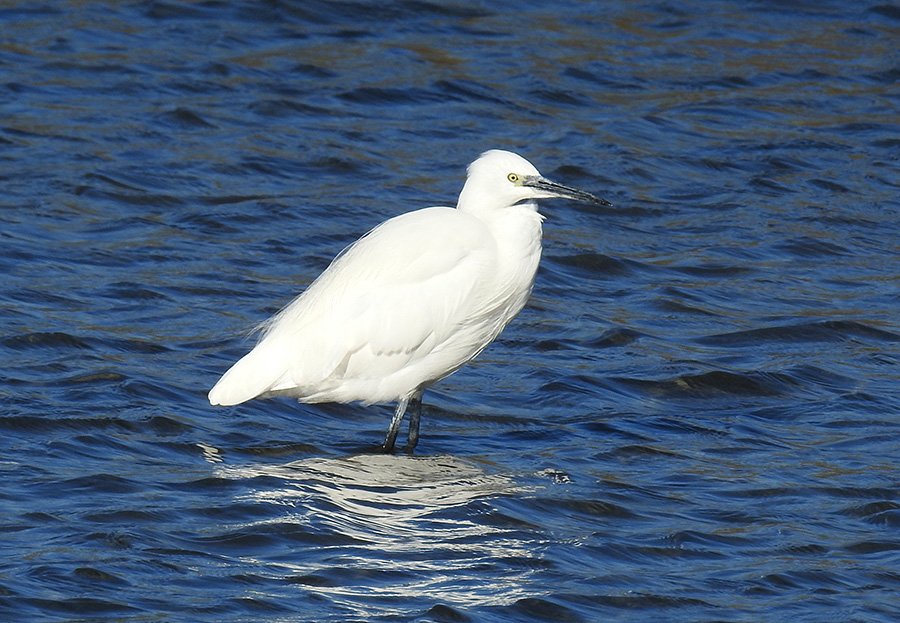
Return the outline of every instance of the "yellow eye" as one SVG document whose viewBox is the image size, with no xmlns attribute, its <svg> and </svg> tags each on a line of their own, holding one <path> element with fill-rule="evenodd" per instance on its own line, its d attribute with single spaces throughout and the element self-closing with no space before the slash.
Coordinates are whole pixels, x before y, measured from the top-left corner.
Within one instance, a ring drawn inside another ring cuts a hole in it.
<svg viewBox="0 0 900 623">
<path fill-rule="evenodd" d="M 513 183 L 517 183 L 519 178 L 518 179 L 518 175 L 514 173 L 510 173 L 507 177 L 509 181 Z"/>
</svg>

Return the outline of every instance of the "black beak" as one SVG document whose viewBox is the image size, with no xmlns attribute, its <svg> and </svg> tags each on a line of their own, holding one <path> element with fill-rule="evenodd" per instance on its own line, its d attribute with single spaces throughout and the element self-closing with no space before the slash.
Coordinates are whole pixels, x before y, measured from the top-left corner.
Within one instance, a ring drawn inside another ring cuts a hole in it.
<svg viewBox="0 0 900 623">
<path fill-rule="evenodd" d="M 540 176 L 533 176 L 525 179 L 522 183 L 522 185 L 536 189 L 546 194 L 546 198 L 556 197 L 565 198 L 585 203 L 611 207 L 614 205 L 604 199 L 583 191 L 558 184 Z"/>
</svg>

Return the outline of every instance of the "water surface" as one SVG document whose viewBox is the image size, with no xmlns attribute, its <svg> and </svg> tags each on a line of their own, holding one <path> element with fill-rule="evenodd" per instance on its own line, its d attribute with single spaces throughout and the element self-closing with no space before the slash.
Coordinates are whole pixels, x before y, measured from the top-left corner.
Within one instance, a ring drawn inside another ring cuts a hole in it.
<svg viewBox="0 0 900 623">
<path fill-rule="evenodd" d="M 1 541 L 0 614 L 10 621 L 792 621 L 894 621 L 900 606 L 900 281 L 899 10 L 879 2 L 571 2 L 484 3 L 238 2 L 25 3 L 0 9 L 0 397 Z M 550 178 L 607 197 L 611 210 L 547 200 L 544 259 L 529 306 L 479 359 L 428 392 L 417 454 L 377 455 L 392 406 L 307 405 L 276 399 L 217 410 L 204 397 L 220 374 L 254 343 L 247 332 L 302 290 L 342 247 L 385 218 L 425 205 L 454 204 L 470 160 L 495 146 L 519 152 Z"/>
</svg>

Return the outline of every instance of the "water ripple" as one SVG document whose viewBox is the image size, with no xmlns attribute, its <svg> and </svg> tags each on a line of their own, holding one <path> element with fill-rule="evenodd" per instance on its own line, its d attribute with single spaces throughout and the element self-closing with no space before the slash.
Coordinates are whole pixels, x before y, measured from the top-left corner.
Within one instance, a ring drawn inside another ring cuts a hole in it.
<svg viewBox="0 0 900 623">
<path fill-rule="evenodd" d="M 151 2 L 112 4 L 60 2 L 1 7 L 0 79 L 0 316 L 0 446 L 5 557 L 0 564 L 0 619 L 221 622 L 268 619 L 334 621 L 894 621 L 900 587 L 896 461 L 900 426 L 897 106 L 896 7 L 883 3 L 709 5 L 688 0 L 651 4 L 527 3 L 510 10 L 429 2 Z M 278 399 L 214 411 L 204 397 L 215 378 L 253 343 L 248 332 L 307 285 L 341 249 L 380 221 L 417 206 L 454 204 L 468 161 L 493 146 L 521 152 L 550 177 L 610 198 L 613 209 L 543 201 L 545 250 L 531 302 L 493 346 L 427 394 L 419 456 L 375 454 L 391 415 L 388 406 L 304 405 Z"/>
</svg>

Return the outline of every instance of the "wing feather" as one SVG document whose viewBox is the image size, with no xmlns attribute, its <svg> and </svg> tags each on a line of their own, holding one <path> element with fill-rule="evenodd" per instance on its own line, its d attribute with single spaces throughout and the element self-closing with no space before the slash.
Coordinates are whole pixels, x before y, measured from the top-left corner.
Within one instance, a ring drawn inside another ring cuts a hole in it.
<svg viewBox="0 0 900 623">
<path fill-rule="evenodd" d="M 265 325 L 260 343 L 228 371 L 210 393 L 210 401 L 219 404 L 236 404 L 266 393 L 285 393 L 306 402 L 359 400 L 370 402 L 393 400 L 450 373 L 479 352 L 499 331 L 481 308 L 491 303 L 483 294 L 491 293 L 497 251 L 493 237 L 479 219 L 451 208 L 427 208 L 389 219 L 342 252 L 309 288 Z"/>
</svg>

